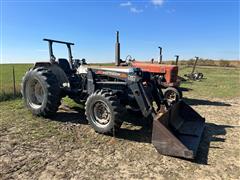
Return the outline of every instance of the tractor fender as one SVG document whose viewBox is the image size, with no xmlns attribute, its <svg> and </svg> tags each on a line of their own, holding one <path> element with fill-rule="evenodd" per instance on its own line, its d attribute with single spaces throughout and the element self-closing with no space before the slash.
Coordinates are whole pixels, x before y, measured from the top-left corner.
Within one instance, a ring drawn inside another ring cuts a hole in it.
<svg viewBox="0 0 240 180">
<path fill-rule="evenodd" d="M 34 69 L 40 67 L 44 67 L 52 71 L 52 72 L 56 77 L 61 87 L 70 87 L 70 84 L 66 74 L 58 65 L 59 64 L 52 64 L 48 62 L 37 62 L 36 64 L 35 62 Z"/>
</svg>

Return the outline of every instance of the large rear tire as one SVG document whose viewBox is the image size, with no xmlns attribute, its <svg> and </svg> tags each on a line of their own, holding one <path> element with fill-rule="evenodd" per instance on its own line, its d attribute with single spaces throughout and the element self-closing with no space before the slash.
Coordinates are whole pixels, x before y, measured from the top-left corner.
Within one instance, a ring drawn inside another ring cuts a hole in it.
<svg viewBox="0 0 240 180">
<path fill-rule="evenodd" d="M 60 86 L 56 77 L 51 71 L 45 68 L 41 68 L 32 69 L 27 72 L 26 73 L 22 80 L 22 88 L 21 90 L 24 101 L 27 108 L 35 115 L 47 117 L 54 115 L 58 109 L 59 105 L 61 104 L 60 99 L 61 101 Z"/>
<path fill-rule="evenodd" d="M 107 134 L 111 134 L 119 130 L 123 122 L 121 118 L 124 112 L 124 108 L 123 107 L 118 100 L 116 95 L 113 95 L 111 91 L 102 91 L 102 90 L 96 92 L 89 96 L 86 102 L 85 111 L 86 116 L 89 123 L 96 132 L 101 133 Z"/>
</svg>

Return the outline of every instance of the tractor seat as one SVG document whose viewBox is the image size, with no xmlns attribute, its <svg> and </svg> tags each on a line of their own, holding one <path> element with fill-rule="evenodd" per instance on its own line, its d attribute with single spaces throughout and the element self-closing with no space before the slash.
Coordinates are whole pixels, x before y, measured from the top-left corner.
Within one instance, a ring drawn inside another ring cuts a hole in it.
<svg viewBox="0 0 240 180">
<path fill-rule="evenodd" d="M 58 61 L 59 66 L 60 66 L 67 75 L 69 75 L 73 73 L 72 69 L 70 67 L 68 60 L 63 58 L 59 58 Z"/>
</svg>

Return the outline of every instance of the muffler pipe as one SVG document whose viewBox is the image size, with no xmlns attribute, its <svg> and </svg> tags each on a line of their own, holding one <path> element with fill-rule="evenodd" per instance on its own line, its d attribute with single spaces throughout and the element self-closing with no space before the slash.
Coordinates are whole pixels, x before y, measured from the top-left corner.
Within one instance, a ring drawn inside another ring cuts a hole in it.
<svg viewBox="0 0 240 180">
<path fill-rule="evenodd" d="M 162 62 L 162 47 L 158 47 L 159 49 L 159 62 L 157 63 L 161 64 Z"/>
<path fill-rule="evenodd" d="M 119 35 L 119 31 L 116 32 L 116 36 L 115 51 L 115 64 L 116 66 L 120 66 L 120 50 Z"/>
<path fill-rule="evenodd" d="M 175 55 L 176 59 L 175 64 L 178 65 L 179 57 L 179 55 Z"/>
</svg>

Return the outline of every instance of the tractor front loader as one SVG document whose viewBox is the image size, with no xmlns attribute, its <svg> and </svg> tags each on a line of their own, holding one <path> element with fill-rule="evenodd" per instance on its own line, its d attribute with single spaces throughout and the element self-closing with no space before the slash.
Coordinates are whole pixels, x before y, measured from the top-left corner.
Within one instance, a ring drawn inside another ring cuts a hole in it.
<svg viewBox="0 0 240 180">
<path fill-rule="evenodd" d="M 153 144 L 159 152 L 166 155 L 175 156 L 192 159 L 195 157 L 200 140 L 204 127 L 204 119 L 190 107 L 181 100 L 170 108 L 169 108 L 163 97 L 159 91 L 161 91 L 156 84 L 156 79 L 148 72 L 143 72 L 140 68 L 124 67 L 102 67 L 87 65 L 85 60 L 73 59 L 71 49 L 72 43 L 48 39 L 44 39 L 49 45 L 50 62 L 38 62 L 24 75 L 22 83 L 22 95 L 27 108 L 35 115 L 46 117 L 52 116 L 57 112 L 61 99 L 66 96 L 71 98 L 78 102 L 85 102 L 85 115 L 90 125 L 96 132 L 109 134 L 117 132 L 120 128 L 124 120 L 127 106 L 137 107 L 140 109 L 142 116 L 153 121 L 152 140 Z M 67 46 L 69 54 L 69 60 L 60 58 L 57 61 L 53 53 L 52 43 L 61 43 Z M 162 115 L 158 112 L 166 110 Z M 153 106 L 154 101 L 157 107 Z"/>
</svg>

